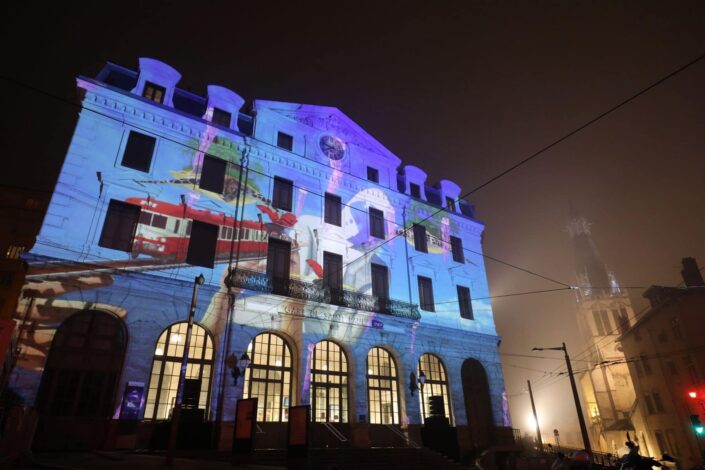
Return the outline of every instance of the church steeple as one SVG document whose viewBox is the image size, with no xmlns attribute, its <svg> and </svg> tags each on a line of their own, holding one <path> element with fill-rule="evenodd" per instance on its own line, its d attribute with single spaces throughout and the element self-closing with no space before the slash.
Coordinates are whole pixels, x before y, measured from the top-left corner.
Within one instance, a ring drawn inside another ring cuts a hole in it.
<svg viewBox="0 0 705 470">
<path fill-rule="evenodd" d="M 573 242 L 576 272 L 576 279 L 580 294 L 584 298 L 589 298 L 613 295 L 619 292 L 619 287 L 614 277 L 608 270 L 600 255 L 591 235 L 591 223 L 574 209 L 571 204 L 570 211 L 570 218 L 567 226 L 567 230 Z"/>
</svg>

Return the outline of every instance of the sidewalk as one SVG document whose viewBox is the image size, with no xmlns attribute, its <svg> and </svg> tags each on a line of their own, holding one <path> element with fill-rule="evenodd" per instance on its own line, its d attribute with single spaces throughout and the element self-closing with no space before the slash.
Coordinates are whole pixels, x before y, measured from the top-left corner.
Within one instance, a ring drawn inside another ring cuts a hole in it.
<svg viewBox="0 0 705 470">
<path fill-rule="evenodd" d="M 257 465 L 241 465 L 235 466 L 228 462 L 209 460 L 202 460 L 183 458 L 175 458 L 173 466 L 167 467 L 165 463 L 165 456 L 133 453 L 111 452 L 87 452 L 83 453 L 67 452 L 38 452 L 33 455 L 34 461 L 32 465 L 18 466 L 14 468 L 50 469 L 61 470 L 77 470 L 131 468 L 135 470 L 148 469 L 175 469 L 230 470 L 234 469 L 251 470 L 282 470 L 286 467 L 261 466 Z"/>
</svg>

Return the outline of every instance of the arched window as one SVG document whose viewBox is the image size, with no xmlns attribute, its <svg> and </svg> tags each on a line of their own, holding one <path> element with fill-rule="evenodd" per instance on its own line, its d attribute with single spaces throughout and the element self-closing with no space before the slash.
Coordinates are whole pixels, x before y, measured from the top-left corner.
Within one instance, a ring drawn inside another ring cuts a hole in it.
<svg viewBox="0 0 705 470">
<path fill-rule="evenodd" d="M 442 397 L 443 401 L 443 414 L 448 419 L 450 424 L 453 425 L 453 418 L 451 410 L 450 398 L 446 370 L 443 364 L 439 358 L 432 354 L 423 354 L 419 360 L 417 375 L 419 378 L 422 371 L 425 376 L 425 382 L 423 387 L 419 389 L 422 421 L 431 416 L 430 398 L 436 396 Z"/>
<path fill-rule="evenodd" d="M 145 410 L 145 419 L 165 420 L 169 419 L 176 399 L 180 371 L 183 357 L 188 322 L 180 322 L 172 325 L 162 332 L 155 348 L 150 381 Z M 201 326 L 194 324 L 188 355 L 188 361 L 182 401 L 184 408 L 196 408 L 204 410 L 204 415 L 208 416 L 209 400 L 213 362 L 213 341 L 209 333 Z"/>
<path fill-rule="evenodd" d="M 317 422 L 335 422 L 348 423 L 348 364 L 345 354 L 339 345 L 331 341 L 325 340 L 316 344 L 313 354 L 311 365 L 311 398 L 313 418 Z"/>
<path fill-rule="evenodd" d="M 114 410 L 115 394 L 123 363 L 126 347 L 127 337 L 123 321 L 113 314 L 92 310 L 85 310 L 74 314 L 65 320 L 57 330 L 53 340 L 44 371 L 37 399 L 38 410 L 44 415 L 94 417 L 106 418 L 111 416 Z"/>
<path fill-rule="evenodd" d="M 255 337 L 248 347 L 247 353 L 251 360 L 250 366 L 246 369 L 244 387 L 244 398 L 258 398 L 257 421 L 277 422 L 287 421 L 291 395 L 291 384 L 292 366 L 291 353 L 288 345 L 280 336 L 270 333 L 261 333 Z"/>
<path fill-rule="evenodd" d="M 394 360 L 384 348 L 376 347 L 369 351 L 367 359 L 367 377 L 369 412 L 369 421 L 373 424 L 400 424 L 397 369 Z"/>
</svg>

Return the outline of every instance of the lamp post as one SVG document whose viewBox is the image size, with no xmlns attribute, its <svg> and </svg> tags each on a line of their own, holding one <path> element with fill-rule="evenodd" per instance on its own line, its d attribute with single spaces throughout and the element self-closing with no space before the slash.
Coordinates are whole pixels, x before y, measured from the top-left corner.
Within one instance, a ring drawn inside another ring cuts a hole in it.
<svg viewBox="0 0 705 470">
<path fill-rule="evenodd" d="M 585 450 L 590 454 L 592 453 L 589 437 L 582 410 L 576 385 L 570 360 L 565 343 L 564 341 L 561 347 L 539 348 L 534 347 L 532 351 L 555 350 L 559 350 L 564 352 L 568 374 L 570 381 L 580 427 Z"/>
<path fill-rule="evenodd" d="M 179 423 L 182 408 L 183 390 L 188 361 L 188 356 L 194 320 L 199 286 L 203 285 L 205 281 L 203 274 L 199 274 L 194 280 L 194 284 L 190 309 L 189 314 L 182 361 L 177 388 L 177 393 L 174 407 L 172 413 L 171 425 L 169 443 L 166 455 L 166 464 L 170 466 L 173 465 L 174 454 L 177 440 Z"/>
<path fill-rule="evenodd" d="M 238 360 L 235 354 L 233 353 L 230 354 L 227 359 L 227 364 L 231 369 L 231 374 L 234 381 L 233 385 L 237 386 L 238 379 L 245 374 L 246 369 L 249 367 L 251 361 L 249 355 L 245 351 Z"/>
</svg>

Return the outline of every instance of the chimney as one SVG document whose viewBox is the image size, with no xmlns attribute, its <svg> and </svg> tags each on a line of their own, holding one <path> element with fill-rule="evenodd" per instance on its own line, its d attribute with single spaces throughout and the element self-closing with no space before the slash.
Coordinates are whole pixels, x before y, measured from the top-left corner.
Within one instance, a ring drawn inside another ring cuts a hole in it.
<svg viewBox="0 0 705 470">
<path fill-rule="evenodd" d="M 682 258 L 683 269 L 680 271 L 686 286 L 689 287 L 705 286 L 705 282 L 699 269 L 695 258 L 692 257 Z"/>
</svg>

